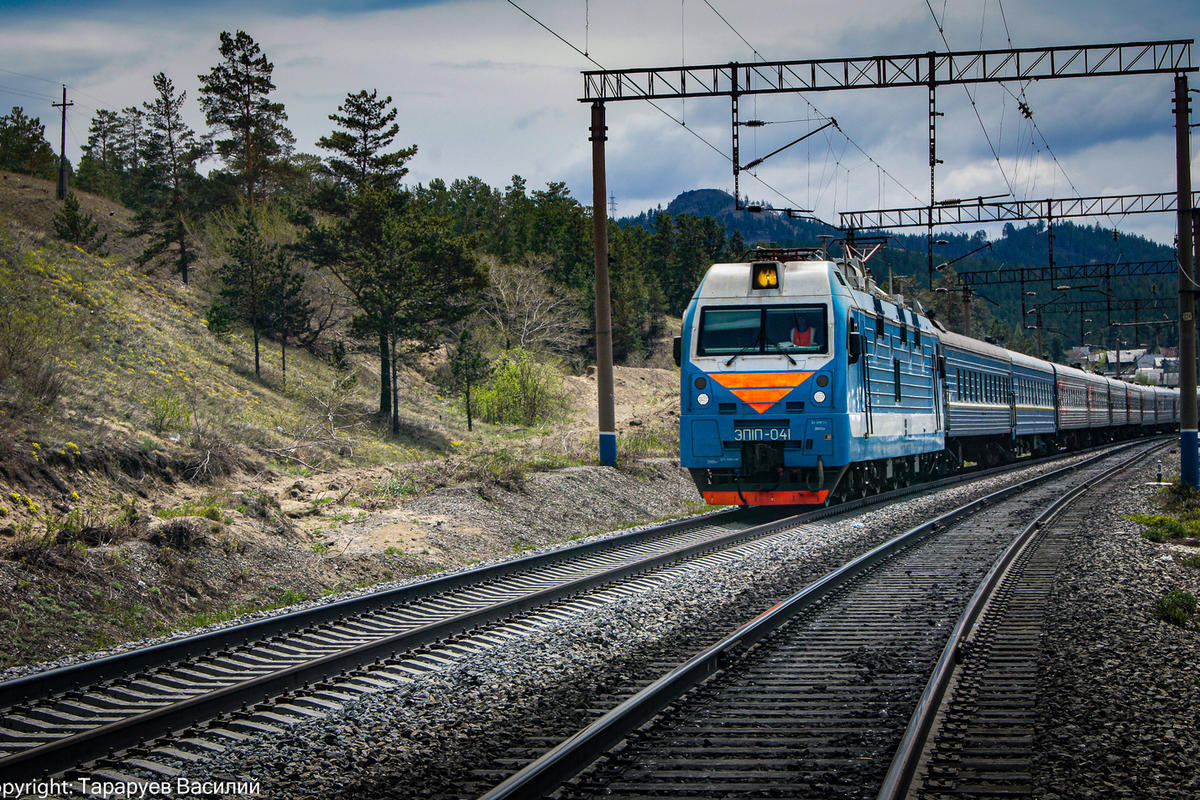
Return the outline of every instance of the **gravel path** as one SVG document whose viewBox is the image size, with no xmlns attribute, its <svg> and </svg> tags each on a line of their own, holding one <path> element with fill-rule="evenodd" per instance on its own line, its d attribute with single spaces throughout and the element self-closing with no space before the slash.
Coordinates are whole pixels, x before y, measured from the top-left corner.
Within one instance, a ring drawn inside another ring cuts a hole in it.
<svg viewBox="0 0 1200 800">
<path fill-rule="evenodd" d="M 583 701 L 645 682 L 639 670 L 677 648 L 695 644 L 706 632 L 734 627 L 829 570 L 932 514 L 1013 481 L 993 478 L 972 489 L 957 488 L 844 519 L 813 524 L 766 547 L 750 548 L 742 557 L 712 569 L 681 569 L 673 580 L 599 610 L 581 612 L 398 687 L 356 699 L 335 715 L 292 726 L 282 734 L 250 738 L 235 748 L 187 766 L 187 775 L 210 780 L 216 777 L 260 778 L 263 797 L 457 797 L 476 769 L 491 770 L 514 746 L 530 736 L 531 719 L 541 723 L 535 736 L 554 731 L 570 732 L 583 721 L 573 710 Z"/>
<path fill-rule="evenodd" d="M 1092 524 L 1076 531 L 1050 605 L 1059 612 L 1048 620 L 1044 633 L 1039 698 L 1042 719 L 1038 731 L 1037 796 L 1049 800 L 1080 800 L 1084 798 L 1137 798 L 1141 800 L 1200 797 L 1200 771 L 1195 762 L 1200 727 L 1200 634 L 1194 624 L 1186 630 L 1161 621 L 1155 614 L 1155 600 L 1168 590 L 1186 590 L 1200 596 L 1200 569 L 1179 562 L 1197 549 L 1151 542 L 1140 535 L 1141 526 L 1125 518 L 1153 507 L 1155 463 L 1152 459 L 1133 478 L 1123 482 L 1101 501 L 1092 500 Z"/>
</svg>

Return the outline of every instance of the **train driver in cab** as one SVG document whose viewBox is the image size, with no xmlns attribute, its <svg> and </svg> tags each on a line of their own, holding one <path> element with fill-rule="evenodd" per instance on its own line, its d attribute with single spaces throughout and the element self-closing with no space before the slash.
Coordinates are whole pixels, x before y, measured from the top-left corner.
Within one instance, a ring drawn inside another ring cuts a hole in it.
<svg viewBox="0 0 1200 800">
<path fill-rule="evenodd" d="M 794 315 L 794 327 L 792 328 L 790 337 L 792 345 L 802 348 L 808 348 L 813 346 L 816 333 L 808 316 L 802 313 Z"/>
</svg>

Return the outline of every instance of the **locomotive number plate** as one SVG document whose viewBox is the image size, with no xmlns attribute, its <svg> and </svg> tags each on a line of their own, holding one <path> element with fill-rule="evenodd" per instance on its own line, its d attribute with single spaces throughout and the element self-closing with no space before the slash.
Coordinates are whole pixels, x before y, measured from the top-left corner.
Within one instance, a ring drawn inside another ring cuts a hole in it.
<svg viewBox="0 0 1200 800">
<path fill-rule="evenodd" d="M 734 428 L 734 441 L 745 442 L 764 442 L 791 441 L 790 428 L 786 425 L 739 425 Z"/>
</svg>

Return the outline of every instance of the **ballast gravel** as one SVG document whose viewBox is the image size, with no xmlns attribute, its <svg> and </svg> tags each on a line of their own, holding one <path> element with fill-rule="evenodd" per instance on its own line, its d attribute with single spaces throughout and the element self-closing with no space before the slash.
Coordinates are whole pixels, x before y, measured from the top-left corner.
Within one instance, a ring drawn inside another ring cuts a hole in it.
<svg viewBox="0 0 1200 800">
<path fill-rule="evenodd" d="M 693 651 L 834 567 L 934 513 L 1017 480 L 1009 476 L 898 503 L 887 508 L 813 525 L 712 567 L 675 569 L 671 579 L 595 610 L 575 611 L 570 618 L 542 625 L 392 689 L 350 698 L 342 709 L 273 734 L 257 734 L 195 762 L 173 764 L 185 776 L 207 781 L 235 777 L 260 780 L 261 797 L 471 797 L 502 778 L 514 749 L 545 747 L 590 719 L 571 710 L 586 703 L 601 711 L 647 681 L 669 655 L 688 645 Z M 1036 729 L 1035 798 L 1200 798 L 1200 772 L 1195 765 L 1200 717 L 1200 640 L 1195 618 L 1183 629 L 1158 619 L 1153 604 L 1165 591 L 1184 590 L 1200 596 L 1200 568 L 1183 562 L 1198 549 L 1146 541 L 1128 515 L 1152 510 L 1157 466 L 1152 459 L 1136 475 L 1089 499 L 1090 524 L 1076 531 L 1051 600 L 1053 609 L 1045 626 L 1037 703 L 1042 717 Z"/>
<path fill-rule="evenodd" d="M 670 579 L 595 609 L 580 609 L 393 688 L 348 699 L 343 708 L 323 717 L 286 727 L 281 734 L 255 734 L 218 754 L 175 766 L 196 779 L 236 778 L 261 780 L 261 797 L 297 798 L 370 797 L 416 798 L 473 796 L 503 778 L 516 751 L 538 752 L 593 718 L 574 710 L 584 705 L 601 712 L 665 670 L 662 659 L 681 660 L 680 649 L 692 653 L 830 570 L 937 513 L 1046 469 L 1036 466 L 1012 475 L 922 496 L 849 517 L 810 524 L 763 545 L 744 547 L 738 556 L 713 565 L 675 568 Z M 1130 508 L 1146 509 L 1146 492 L 1128 485 Z"/>
<path fill-rule="evenodd" d="M 1186 629 L 1157 618 L 1154 604 L 1166 591 L 1186 591 L 1200 597 L 1200 567 L 1183 563 L 1190 556 L 1195 559 L 1200 549 L 1152 542 L 1141 536 L 1142 526 L 1128 519 L 1128 515 L 1153 512 L 1158 466 L 1151 460 L 1128 480 L 1110 485 L 1108 495 L 1092 500 L 1090 525 L 1075 531 L 1050 602 L 1051 612 L 1044 626 L 1037 701 L 1041 718 L 1036 734 L 1035 796 L 1049 800 L 1132 798 L 1139 800 L 1193 800 L 1200 796 L 1200 768 L 1197 764 L 1197 746 L 1200 741 L 1200 632 L 1195 615 Z"/>
</svg>

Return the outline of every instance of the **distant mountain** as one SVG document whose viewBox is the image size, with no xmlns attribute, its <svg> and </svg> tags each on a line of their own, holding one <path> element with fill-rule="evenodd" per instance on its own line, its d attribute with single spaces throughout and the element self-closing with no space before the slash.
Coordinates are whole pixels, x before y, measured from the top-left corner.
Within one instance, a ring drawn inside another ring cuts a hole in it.
<svg viewBox="0 0 1200 800">
<path fill-rule="evenodd" d="M 735 210 L 734 196 L 719 189 L 699 189 L 681 193 L 663 209 L 656 209 L 618 220 L 618 224 L 652 228 L 656 216 L 663 211 L 672 215 L 687 214 L 712 217 L 725 226 L 726 236 L 737 230 L 749 246 L 758 243 L 791 246 L 817 244 L 822 233 L 841 237 L 841 231 L 815 221 L 787 217 L 778 212 L 767 211 L 756 213 Z M 1061 265 L 1174 259 L 1174 249 L 1135 235 L 1115 235 L 1111 228 L 1060 222 L 1055 225 L 1055 263 Z M 993 241 L 991 250 L 982 252 L 978 260 L 1027 266 L 1046 266 L 1048 259 L 1048 239 L 1043 222 L 1021 226 L 1005 225 L 1000 237 Z M 939 261 L 956 259 L 987 243 L 981 233 L 955 234 L 942 231 L 936 235 L 947 244 L 938 246 L 937 257 Z M 898 233 L 893 237 L 898 248 L 924 254 L 928 241 L 924 233 Z M 961 267 L 971 269 L 973 262 L 967 261 Z M 903 266 L 897 265 L 898 272 L 906 272 Z"/>
<path fill-rule="evenodd" d="M 716 189 L 701 189 L 683 192 L 661 210 L 672 215 L 687 214 L 701 217 L 710 216 L 725 226 L 727 236 L 737 229 L 749 245 L 757 243 L 773 243 L 783 246 L 800 243 L 809 244 L 819 241 L 816 237 L 822 234 L 837 234 L 836 230 L 817 222 L 788 218 L 777 212 L 768 211 L 756 213 L 736 210 L 734 197 L 725 191 Z M 657 209 L 617 220 L 620 225 L 636 225 L 652 228 L 656 215 L 661 212 Z"/>
</svg>

